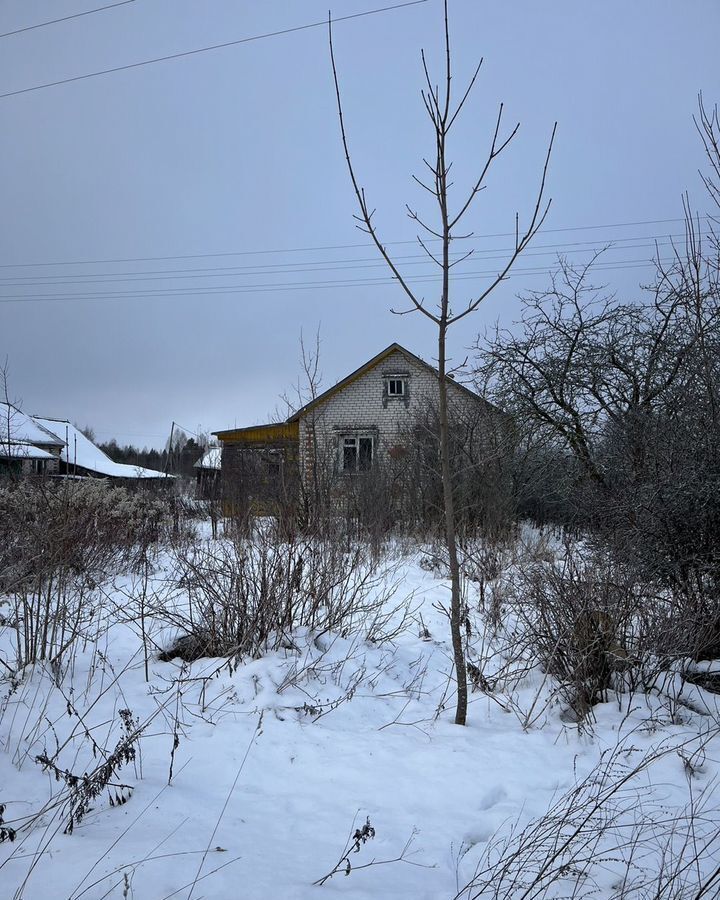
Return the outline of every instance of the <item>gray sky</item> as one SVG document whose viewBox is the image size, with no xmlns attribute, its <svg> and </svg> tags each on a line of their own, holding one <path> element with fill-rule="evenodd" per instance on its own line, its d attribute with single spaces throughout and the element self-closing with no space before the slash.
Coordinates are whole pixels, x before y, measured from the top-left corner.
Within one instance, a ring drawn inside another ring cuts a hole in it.
<svg viewBox="0 0 720 900">
<path fill-rule="evenodd" d="M 172 422 L 212 430 L 264 421 L 299 375 L 299 332 L 311 337 L 320 326 L 324 383 L 331 384 L 395 339 L 431 361 L 435 334 L 427 320 L 388 312 L 403 300 L 353 222 L 354 200 L 341 151 L 325 28 L 315 28 L 0 99 L 0 296 L 21 302 L 0 302 L 0 359 L 8 358 L 12 394 L 27 411 L 93 425 L 99 438 L 162 446 Z M 554 203 L 543 232 L 513 278 L 451 337 L 454 356 L 460 360 L 479 329 L 498 318 L 509 324 L 517 311 L 517 291 L 543 285 L 557 251 L 579 252 L 617 240 L 599 277 L 630 299 L 651 275 L 652 243 L 682 230 L 679 218 L 683 189 L 706 211 L 697 171 L 703 161 L 692 119 L 699 89 L 710 104 L 720 101 L 720 70 L 717 64 L 718 0 L 512 1 L 451 0 L 452 41 L 458 82 L 484 56 L 483 72 L 451 149 L 459 195 L 484 157 L 497 102 L 505 101 L 508 125 L 519 119 L 521 132 L 493 175 L 471 218 L 478 258 L 468 261 L 455 286 L 457 302 L 481 288 L 513 226 L 515 210 L 528 213 L 552 124 L 559 122 L 548 187 Z M 420 99 L 420 47 L 440 63 L 442 2 L 427 2 L 336 24 L 336 49 L 353 158 L 386 242 L 412 241 L 415 233 L 403 204 L 426 204 L 411 179 L 433 147 Z M 0 93 L 191 49 L 324 20 L 327 0 L 137 0 L 117 8 L 0 38 Z M 0 7 L 0 33 L 106 5 L 112 0 L 5 0 Z M 386 6 L 392 0 L 339 0 L 332 5 L 336 18 Z M 405 272 L 426 276 L 431 269 L 412 257 Z M 412 244 L 397 243 L 396 252 L 409 258 L 419 252 Z M 417 284 L 429 300 L 438 292 L 430 279 Z"/>
</svg>

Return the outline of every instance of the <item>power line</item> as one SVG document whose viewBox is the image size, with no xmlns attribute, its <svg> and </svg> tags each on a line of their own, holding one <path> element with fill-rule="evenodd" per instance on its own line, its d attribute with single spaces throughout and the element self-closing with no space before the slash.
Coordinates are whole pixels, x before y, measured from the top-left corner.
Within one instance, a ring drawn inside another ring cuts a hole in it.
<svg viewBox="0 0 720 900">
<path fill-rule="evenodd" d="M 237 256 L 254 256 L 274 254 L 316 252 L 375 247 L 369 242 L 345 244 L 251 250 L 245 250 L 159 256 L 113 258 L 57 261 L 51 262 L 8 263 L 0 264 L 0 269 L 17 268 L 34 268 L 77 265 L 94 265 L 139 262 L 166 262 L 191 259 L 223 258 Z M 541 234 L 547 234 L 653 225 L 684 222 L 685 218 L 667 218 L 662 219 L 600 224 L 594 225 L 567 226 L 549 229 L 543 228 Z M 456 238 L 455 241 L 474 240 L 483 240 L 504 237 L 515 237 L 515 231 L 475 235 L 469 235 L 465 238 Z M 385 246 L 417 245 L 417 239 L 408 240 L 384 241 Z M 700 216 L 700 221 L 709 221 L 709 216 Z M 436 242 L 437 239 L 429 239 L 426 243 Z"/>
<path fill-rule="evenodd" d="M 187 57 L 260 40 L 297 32 L 328 25 L 327 20 L 315 22 L 234 40 L 176 53 L 135 63 L 126 64 L 54 81 L 0 94 L 0 99 L 16 96 L 65 84 L 93 78 L 100 76 L 138 68 L 145 66 Z M 408 0 L 405 2 L 361 12 L 336 18 L 333 22 L 338 23 L 380 13 L 391 11 L 427 2 L 427 0 Z"/>
<path fill-rule="evenodd" d="M 397 283 L 393 277 L 383 277 L 312 282 L 274 283 L 197 288 L 145 289 L 134 291 L 113 291 L 100 293 L 27 295 L 0 298 L 0 304 L 14 303 L 123 300 L 207 297 L 256 293 L 310 290 L 342 289 L 356 287 L 380 287 Z M 593 271 L 613 271 L 655 267 L 655 261 L 621 260 L 617 262 L 594 266 Z M 453 281 L 496 278 L 497 271 L 473 271 L 453 276 Z M 548 272 L 548 266 L 515 268 L 505 280 L 521 275 L 542 275 Z M 435 282 L 438 276 L 408 276 L 405 281 L 415 283 Z M 662 260 L 667 264 L 673 260 Z"/>
<path fill-rule="evenodd" d="M 197 438 L 202 438 L 203 436 L 183 426 L 179 423 L 175 422 L 175 424 L 181 431 L 191 435 Z"/>
<path fill-rule="evenodd" d="M 135 2 L 135 0 L 120 0 L 120 2 L 116 2 L 105 6 L 85 11 L 55 19 L 27 26 L 4 33 L 0 34 L 0 38 L 3 38 L 40 28 L 78 18 L 125 5 Z"/>
<path fill-rule="evenodd" d="M 93 427 L 92 430 L 96 435 L 116 435 L 119 433 L 125 437 L 129 436 L 152 437 L 165 437 L 165 433 L 141 433 L 126 431 L 119 432 L 116 430 L 109 430 L 97 429 Z"/>
<path fill-rule="evenodd" d="M 52 283 L 48 279 L 73 277 L 85 279 L 118 276 L 151 276 L 156 275 L 172 277 L 180 273 L 251 272 L 261 272 L 270 269 L 286 269 L 291 271 L 294 266 L 311 267 L 350 264 L 354 269 L 361 263 L 386 264 L 376 256 L 366 257 L 320 260 L 270 263 L 266 265 L 224 266 L 199 267 L 176 269 L 157 269 L 123 272 L 54 273 L 49 275 L 28 274 L 24 275 L 13 275 L 0 279 L 0 284 L 16 283 L 30 279 L 39 279 L 47 283 Z M 552 251 L 567 251 L 571 248 L 597 247 L 598 240 L 611 243 L 623 243 L 629 248 L 635 246 L 644 247 L 649 245 L 632 245 L 627 243 L 633 241 L 665 241 L 684 238 L 683 234 L 665 234 L 633 235 L 626 237 L 604 236 L 600 239 L 547 244 L 533 244 L 532 255 L 543 255 Z M 502 247 L 482 249 L 475 247 L 472 255 L 490 259 L 487 254 L 512 252 L 513 247 Z M 394 257 L 397 261 L 429 260 L 425 252 Z M 451 251 L 451 256 L 466 255 L 467 247 L 461 250 Z M 701 237 L 709 235 L 709 231 L 700 233 Z"/>
<path fill-rule="evenodd" d="M 137 284 L 153 281 L 170 281 L 295 274 L 311 274 L 317 272 L 356 271 L 370 269 L 385 268 L 386 263 L 374 257 L 366 257 L 355 260 L 330 260 L 302 263 L 274 264 L 267 266 L 222 267 L 208 268 L 95 273 L 72 273 L 46 276 L 30 275 L 0 279 L 0 288 L 19 288 L 103 284 Z M 612 244 L 606 248 L 607 252 L 641 249 L 655 249 L 673 245 L 673 240 L 681 235 L 649 235 L 615 239 L 605 239 Z M 598 246 L 596 241 L 584 241 L 567 244 L 534 245 L 534 249 L 525 251 L 524 258 L 586 253 Z M 472 254 L 474 260 L 486 262 L 505 258 L 514 248 L 497 248 Z M 431 261 L 423 253 L 407 256 L 396 256 L 395 261 L 403 267 L 431 265 Z M 451 260 L 467 255 L 465 250 L 451 254 Z"/>
</svg>

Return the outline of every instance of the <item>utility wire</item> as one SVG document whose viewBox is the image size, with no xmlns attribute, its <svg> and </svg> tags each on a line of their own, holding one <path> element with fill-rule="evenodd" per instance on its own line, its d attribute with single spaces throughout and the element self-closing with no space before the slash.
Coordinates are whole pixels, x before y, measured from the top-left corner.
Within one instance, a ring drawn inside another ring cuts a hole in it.
<svg viewBox="0 0 720 900">
<path fill-rule="evenodd" d="M 148 433 L 126 432 L 124 431 L 120 433 L 124 436 L 155 437 L 165 437 L 165 433 Z M 95 435 L 111 435 L 115 436 L 119 432 L 109 430 L 97 429 L 93 427 L 92 430 Z M 109 442 L 102 442 L 104 443 L 110 443 Z"/>
<path fill-rule="evenodd" d="M 175 422 L 176 427 L 180 429 L 183 432 L 197 438 L 202 439 L 203 435 L 198 434 L 190 429 L 186 428 L 179 423 Z"/>
<path fill-rule="evenodd" d="M 271 275 L 308 274 L 319 272 L 357 271 L 386 268 L 384 261 L 371 258 L 319 261 L 303 263 L 277 264 L 266 266 L 224 267 L 189 269 L 152 270 L 136 272 L 72 273 L 43 276 L 31 275 L 0 279 L 0 288 L 22 288 L 102 284 L 140 284 L 145 282 L 211 279 L 238 277 L 248 278 Z M 617 243 L 607 238 L 606 253 L 639 249 L 657 249 L 674 245 L 674 240 L 682 235 L 650 235 L 621 239 Z M 541 245 L 524 253 L 522 258 L 578 254 L 586 253 L 598 246 L 596 242 L 589 241 L 570 244 Z M 473 252 L 472 260 L 483 263 L 505 258 L 514 248 L 498 248 L 494 250 Z M 396 256 L 395 260 L 402 268 L 434 265 L 425 254 Z M 468 256 L 464 250 L 451 254 L 451 261 Z"/>
<path fill-rule="evenodd" d="M 25 295 L 0 297 L 0 304 L 16 303 L 85 301 L 123 300 L 206 297 L 252 293 L 316 290 L 390 286 L 397 282 L 393 277 L 310 282 L 270 283 L 255 285 L 244 285 L 158 289 L 143 289 L 135 291 L 117 291 L 86 293 Z M 617 262 L 594 266 L 593 272 L 651 268 L 657 264 L 654 260 L 621 260 Z M 453 276 L 452 281 L 459 281 L 498 277 L 495 270 L 469 272 Z M 548 266 L 535 266 L 524 268 L 516 268 L 505 280 L 522 275 L 544 275 L 550 270 Z M 436 282 L 437 275 L 407 276 L 406 281 L 416 283 Z M 660 261 L 666 264 L 672 263 L 671 259 Z"/>
<path fill-rule="evenodd" d="M 61 18 L 46 21 L 32 25 L 27 26 L 4 33 L 0 34 L 0 38 L 3 38 L 59 23 L 86 16 L 114 8 L 130 4 L 135 2 L 135 0 L 120 0 L 120 2 L 116 2 L 105 6 L 65 16 Z"/>
<path fill-rule="evenodd" d="M 368 242 L 346 244 L 252 250 L 246 250 L 158 256 L 71 260 L 50 262 L 8 263 L 0 264 L 0 269 L 19 268 L 33 268 L 78 265 L 93 265 L 138 262 L 164 262 L 193 259 L 221 258 L 236 256 L 247 256 L 315 252 L 375 247 Z M 567 226 L 549 229 L 544 227 L 540 233 L 547 234 L 653 225 L 684 222 L 685 218 L 660 219 L 591 225 Z M 453 239 L 458 242 L 469 240 L 476 241 L 504 237 L 515 237 L 515 231 L 474 235 Z M 417 245 L 417 239 L 397 241 L 384 241 L 386 246 Z M 699 221 L 709 221 L 709 216 L 700 216 Z M 439 240 L 433 238 L 426 241 L 427 244 Z"/>
<path fill-rule="evenodd" d="M 135 275 L 139 276 L 152 275 L 173 275 L 177 273 L 253 272 L 263 272 L 273 269 L 294 271 L 291 267 L 314 267 L 328 265 L 341 265 L 350 264 L 354 268 L 366 263 L 385 265 L 377 256 L 351 258 L 301 261 L 235 266 L 216 266 L 132 271 L 57 273 L 47 275 L 27 274 L 10 275 L 0 279 L 0 284 L 15 283 L 32 279 L 51 283 L 48 279 L 63 278 L 75 278 L 90 279 L 104 277 Z M 684 234 L 662 234 L 632 235 L 627 237 L 607 236 L 581 241 L 546 244 L 533 243 L 533 255 L 545 255 L 551 252 L 568 252 L 574 248 L 596 247 L 599 241 L 612 244 L 623 244 L 629 248 L 635 246 L 648 246 L 644 244 L 633 245 L 627 242 L 642 241 L 667 241 L 684 238 Z M 502 247 L 481 249 L 476 247 L 473 251 L 473 257 L 492 258 L 489 254 L 513 252 L 514 247 Z M 397 255 L 395 259 L 402 262 L 420 260 L 428 261 L 427 254 L 423 253 Z M 450 253 L 451 257 L 467 255 L 467 247 Z M 711 235 L 710 231 L 699 232 L 700 237 Z"/>
<path fill-rule="evenodd" d="M 122 65 L 66 78 L 0 94 L 0 99 L 16 96 L 65 84 L 93 78 L 100 76 L 129 70 L 168 61 L 192 56 L 229 47 L 297 32 L 319 27 L 327 27 L 327 19 L 318 22 L 314 22 L 270 32 L 167 55 L 139 62 Z M 339 17 L 333 20 L 334 24 L 367 16 L 421 4 L 428 0 L 409 0 L 405 2 Z"/>
</svg>

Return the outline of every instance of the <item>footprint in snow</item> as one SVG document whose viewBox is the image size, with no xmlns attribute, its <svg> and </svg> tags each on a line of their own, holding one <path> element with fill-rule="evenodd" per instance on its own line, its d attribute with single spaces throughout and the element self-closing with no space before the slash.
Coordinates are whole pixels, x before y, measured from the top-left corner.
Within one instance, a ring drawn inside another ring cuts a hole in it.
<svg viewBox="0 0 720 900">
<path fill-rule="evenodd" d="M 469 849 L 477 844 L 487 842 L 496 831 L 497 823 L 490 821 L 479 823 L 477 827 L 467 833 L 464 837 L 463 842 Z M 499 785 L 492 788 L 484 794 L 476 808 L 481 811 L 487 811 L 498 805 L 507 798 L 507 791 Z"/>
<path fill-rule="evenodd" d="M 507 791 L 500 785 L 495 786 L 485 793 L 479 804 L 479 809 L 484 810 L 490 809 L 498 804 L 507 798 Z"/>
</svg>

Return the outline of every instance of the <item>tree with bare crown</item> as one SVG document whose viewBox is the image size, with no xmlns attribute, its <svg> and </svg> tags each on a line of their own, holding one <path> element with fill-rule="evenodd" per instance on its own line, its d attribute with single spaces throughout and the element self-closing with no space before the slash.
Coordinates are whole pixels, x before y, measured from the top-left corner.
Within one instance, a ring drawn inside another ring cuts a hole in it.
<svg viewBox="0 0 720 900">
<path fill-rule="evenodd" d="M 358 227 L 368 234 L 404 294 L 408 308 L 394 311 L 398 316 L 417 311 L 437 328 L 438 421 L 445 532 L 451 580 L 450 624 L 457 689 L 455 724 L 465 725 L 467 717 L 467 677 L 462 628 L 464 618 L 450 449 L 450 432 L 448 410 L 448 378 L 452 373 L 447 348 L 448 328 L 475 311 L 508 276 L 514 265 L 542 226 L 551 202 L 545 199 L 546 177 L 556 129 L 555 124 L 546 152 L 536 196 L 526 225 L 521 227 L 519 215 L 515 214 L 514 245 L 496 274 L 484 289 L 457 304 L 452 293 L 452 270 L 472 255 L 472 250 L 453 258 L 453 241 L 470 238 L 474 232 L 465 229 L 466 219 L 487 182 L 495 163 L 517 136 L 519 123 L 506 130 L 503 123 L 504 105 L 500 103 L 494 123 L 489 149 L 469 190 L 459 203 L 451 203 L 449 147 L 450 135 L 475 86 L 483 60 L 478 63 L 464 90 L 456 93 L 453 84 L 448 5 L 446 0 L 443 7 L 444 44 L 444 70 L 442 83 L 433 83 L 424 50 L 421 54 L 424 84 L 420 94 L 435 139 L 431 158 L 424 158 L 427 174 L 424 179 L 413 175 L 414 181 L 432 197 L 437 207 L 437 222 L 430 224 L 408 205 L 407 215 L 421 229 L 416 241 L 438 270 L 438 292 L 434 304 L 412 288 L 382 241 L 373 219 L 374 213 L 356 172 L 350 152 L 332 37 L 332 19 L 329 20 L 329 46 L 342 142 L 350 177 L 359 208 Z M 431 241 L 439 243 L 439 249 L 430 248 Z"/>
</svg>

